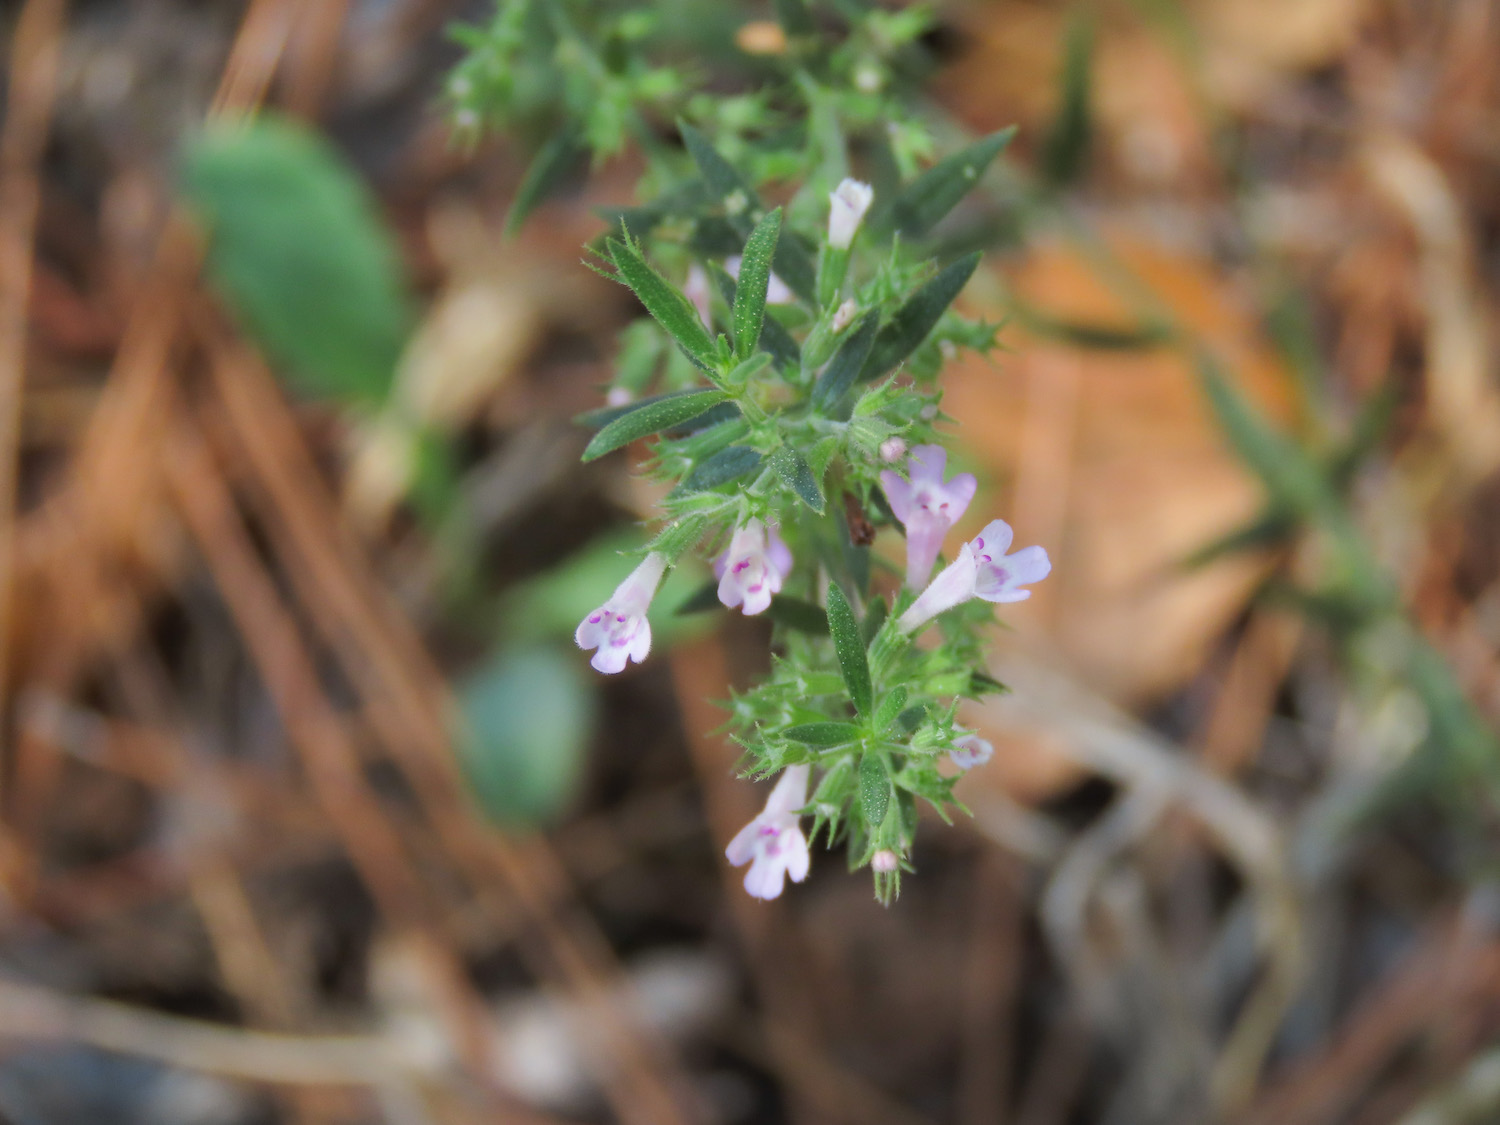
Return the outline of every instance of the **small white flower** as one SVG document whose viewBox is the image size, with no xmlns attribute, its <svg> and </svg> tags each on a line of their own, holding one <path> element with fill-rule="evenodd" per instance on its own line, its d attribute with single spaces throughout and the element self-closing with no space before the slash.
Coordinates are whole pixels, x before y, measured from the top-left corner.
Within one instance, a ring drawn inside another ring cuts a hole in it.
<svg viewBox="0 0 1500 1125">
<path fill-rule="evenodd" d="M 851 298 L 844 301 L 835 312 L 831 325 L 831 329 L 834 334 L 842 332 L 852 321 L 857 311 L 856 302 Z"/>
<path fill-rule="evenodd" d="M 727 549 L 714 563 L 714 574 L 719 578 L 718 597 L 726 607 L 742 606 L 744 615 L 756 615 L 768 608 L 773 595 L 781 590 L 783 579 L 790 573 L 793 561 L 790 551 L 773 528 L 769 529 L 758 519 L 752 519 L 736 530 Z"/>
<path fill-rule="evenodd" d="M 790 304 L 795 298 L 791 290 L 773 271 L 769 277 L 766 299 L 768 305 Z M 725 271 L 738 283 L 742 264 L 742 255 L 733 255 L 726 259 L 724 265 Z"/>
<path fill-rule="evenodd" d="M 833 249 L 842 250 L 849 247 L 873 199 L 873 187 L 861 182 L 846 177 L 830 195 L 830 211 L 828 231 L 828 243 Z"/>
<path fill-rule="evenodd" d="M 975 733 L 970 732 L 954 739 L 954 749 L 949 751 L 949 757 L 955 766 L 965 771 L 988 762 L 993 755 L 994 749 L 992 744 Z"/>
<path fill-rule="evenodd" d="M 732 866 L 751 865 L 744 879 L 744 887 L 751 896 L 765 900 L 775 899 L 783 891 L 785 876 L 799 883 L 806 878 L 810 865 L 809 844 L 800 829 L 799 810 L 805 806 L 810 767 L 804 764 L 788 766 L 770 795 L 762 812 L 734 837 L 726 849 L 726 857 Z"/>
<path fill-rule="evenodd" d="M 635 396 L 628 388 L 616 386 L 610 388 L 606 395 L 606 404 L 611 407 L 618 407 L 627 405 L 634 401 Z"/>
<path fill-rule="evenodd" d="M 575 640 L 581 649 L 597 649 L 591 660 L 592 667 L 603 673 L 614 674 L 623 670 L 629 661 L 642 662 L 650 652 L 651 630 L 646 614 L 667 566 L 666 556 L 652 551 L 617 588 L 609 600 L 582 621 L 575 632 Z"/>
</svg>

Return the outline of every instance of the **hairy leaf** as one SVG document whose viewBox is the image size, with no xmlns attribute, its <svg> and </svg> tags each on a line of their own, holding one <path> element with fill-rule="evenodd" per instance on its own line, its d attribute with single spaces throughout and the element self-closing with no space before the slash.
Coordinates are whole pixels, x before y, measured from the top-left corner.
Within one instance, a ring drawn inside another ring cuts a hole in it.
<svg viewBox="0 0 1500 1125">
<path fill-rule="evenodd" d="M 723 392 L 710 389 L 677 392 L 648 402 L 635 404 L 635 408 L 611 421 L 593 437 L 584 450 L 581 460 L 590 461 L 641 438 L 692 420 L 725 399 Z"/>
<path fill-rule="evenodd" d="M 864 645 L 850 605 L 842 590 L 835 582 L 829 586 L 827 597 L 827 613 L 830 631 L 845 684 L 858 713 L 868 719 L 873 713 L 873 688 Z"/>
</svg>

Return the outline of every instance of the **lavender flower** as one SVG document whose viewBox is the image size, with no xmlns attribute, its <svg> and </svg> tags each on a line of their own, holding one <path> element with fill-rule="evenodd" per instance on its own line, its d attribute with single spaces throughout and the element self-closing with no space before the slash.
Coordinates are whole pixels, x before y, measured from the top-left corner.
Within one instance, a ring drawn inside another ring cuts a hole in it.
<svg viewBox="0 0 1500 1125">
<path fill-rule="evenodd" d="M 898 628 L 910 634 L 944 611 L 976 597 L 995 603 L 1019 602 L 1030 597 L 1031 591 L 1021 587 L 1043 580 L 1050 572 L 1052 566 L 1044 548 L 1032 545 L 1010 555 L 1005 554 L 1013 539 L 1013 529 L 1002 520 L 994 520 L 985 527 L 980 535 L 962 547 L 958 558 L 937 576 L 898 621 Z"/>
<path fill-rule="evenodd" d="M 846 177 L 830 195 L 830 212 L 828 230 L 828 243 L 833 250 L 844 250 L 849 247 L 873 199 L 872 186 Z"/>
<path fill-rule="evenodd" d="M 583 649 L 597 649 L 590 662 L 601 673 L 614 674 L 623 670 L 628 661 L 642 662 L 650 652 L 651 630 L 646 614 L 667 566 L 666 556 L 652 551 L 617 588 L 610 599 L 581 622 L 575 632 L 576 643 Z"/>
<path fill-rule="evenodd" d="M 892 470 L 881 471 L 880 479 L 892 510 L 907 532 L 907 583 L 915 589 L 927 582 L 948 531 L 966 510 L 977 489 L 977 480 L 972 474 L 961 473 L 944 483 L 947 452 L 939 445 L 922 445 L 912 449 L 908 465 L 908 481 Z"/>
<path fill-rule="evenodd" d="M 736 530 L 727 549 L 714 563 L 714 573 L 719 579 L 718 598 L 727 607 L 741 606 L 745 616 L 758 614 L 768 609 L 773 595 L 781 590 L 783 581 L 792 568 L 792 554 L 774 529 L 768 529 L 761 520 L 752 518 Z"/>
<path fill-rule="evenodd" d="M 749 895 L 765 900 L 775 899 L 782 892 L 785 877 L 789 875 L 794 882 L 801 882 L 807 875 L 810 863 L 808 843 L 800 829 L 799 810 L 805 805 L 810 766 L 794 765 L 786 768 L 770 795 L 762 812 L 734 837 L 726 849 L 726 857 L 733 867 L 751 864 L 743 883 Z"/>
<path fill-rule="evenodd" d="M 986 763 L 990 760 L 994 752 L 993 744 L 973 732 L 968 732 L 954 740 L 954 748 L 949 751 L 949 757 L 955 766 L 964 771 Z"/>
</svg>

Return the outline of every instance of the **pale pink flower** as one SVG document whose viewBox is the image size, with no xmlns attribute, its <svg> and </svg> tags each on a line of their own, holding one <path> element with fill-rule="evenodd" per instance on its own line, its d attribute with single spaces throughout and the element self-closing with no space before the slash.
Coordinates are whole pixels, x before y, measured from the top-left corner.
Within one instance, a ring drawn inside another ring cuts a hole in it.
<svg viewBox="0 0 1500 1125">
<path fill-rule="evenodd" d="M 871 866 L 877 872 L 886 873 L 894 872 L 899 865 L 899 859 L 895 852 L 887 849 L 882 849 L 875 852 L 871 860 Z"/>
<path fill-rule="evenodd" d="M 954 739 L 954 749 L 949 751 L 949 757 L 955 766 L 965 771 L 988 762 L 993 755 L 994 749 L 992 743 L 972 731 Z"/>
<path fill-rule="evenodd" d="M 575 632 L 576 643 L 583 649 L 597 649 L 591 660 L 592 667 L 603 673 L 614 674 L 623 670 L 628 661 L 642 662 L 650 652 L 651 630 L 646 614 L 667 566 L 666 556 L 652 551 L 617 588 L 609 600 L 582 621 Z"/>
<path fill-rule="evenodd" d="M 773 595 L 780 591 L 784 579 L 791 571 L 792 557 L 789 549 L 773 528 L 768 528 L 761 520 L 753 518 L 735 530 L 729 546 L 714 563 L 714 573 L 719 580 L 718 599 L 727 607 L 741 606 L 745 616 L 758 614 L 768 609 Z"/>
<path fill-rule="evenodd" d="M 898 436 L 894 436 L 885 440 L 879 447 L 880 458 L 887 463 L 895 463 L 905 456 L 908 447 L 905 440 Z"/>
<path fill-rule="evenodd" d="M 972 474 L 962 473 L 945 482 L 946 451 L 939 445 L 923 445 L 912 449 L 908 465 L 908 480 L 891 470 L 881 471 L 880 479 L 892 510 L 905 528 L 907 544 L 907 583 L 915 589 L 926 583 L 941 549 L 944 536 L 966 510 L 977 489 L 977 480 Z"/>
<path fill-rule="evenodd" d="M 745 890 L 754 897 L 766 900 L 775 899 L 782 891 L 786 876 L 799 883 L 805 879 L 810 867 L 809 845 L 800 828 L 799 810 L 806 805 L 810 765 L 788 766 L 769 796 L 762 812 L 734 837 L 726 849 L 726 857 L 732 866 L 751 865 L 744 879 Z"/>
<path fill-rule="evenodd" d="M 768 305 L 789 304 L 796 298 L 787 285 L 773 271 L 769 278 L 766 300 Z M 724 264 L 725 271 L 738 283 L 742 264 L 742 255 L 735 255 L 727 258 Z"/>
<path fill-rule="evenodd" d="M 831 249 L 842 250 L 848 248 L 873 200 L 873 188 L 865 183 L 846 177 L 830 195 L 830 212 L 828 230 L 828 242 Z"/>
<path fill-rule="evenodd" d="M 1018 602 L 1030 597 L 1031 591 L 1021 587 L 1041 581 L 1050 573 L 1051 565 L 1045 548 L 1033 545 L 1009 555 L 1004 554 L 1014 538 L 1012 528 L 1002 520 L 994 520 L 973 540 L 963 545 L 957 559 L 940 573 L 897 622 L 903 632 L 913 632 L 941 613 L 975 597 L 996 603 Z"/>
<path fill-rule="evenodd" d="M 700 264 L 694 263 L 690 266 L 683 291 L 696 310 L 705 328 L 712 330 L 711 303 L 711 288 L 707 274 Z"/>
</svg>

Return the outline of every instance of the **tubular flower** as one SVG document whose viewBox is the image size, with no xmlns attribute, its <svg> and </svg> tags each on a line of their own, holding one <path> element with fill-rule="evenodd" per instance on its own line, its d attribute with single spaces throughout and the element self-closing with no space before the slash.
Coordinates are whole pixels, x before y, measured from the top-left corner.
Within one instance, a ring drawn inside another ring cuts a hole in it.
<svg viewBox="0 0 1500 1125">
<path fill-rule="evenodd" d="M 905 527 L 907 543 L 907 583 L 915 589 L 927 582 L 947 532 L 966 510 L 977 489 L 977 480 L 972 474 L 962 473 L 945 482 L 946 451 L 939 445 L 922 445 L 912 449 L 908 465 L 908 481 L 892 470 L 881 471 L 880 479 L 892 510 Z"/>
<path fill-rule="evenodd" d="M 949 757 L 955 766 L 965 771 L 988 762 L 993 755 L 994 749 L 990 742 L 972 731 L 954 739 L 954 749 L 949 751 Z"/>
<path fill-rule="evenodd" d="M 1030 597 L 1031 591 L 1021 587 L 1043 580 L 1050 572 L 1051 566 L 1046 550 L 1039 546 L 1028 547 L 1009 555 L 1005 554 L 1013 539 L 1013 529 L 1002 520 L 994 520 L 984 528 L 980 535 L 962 547 L 958 558 L 937 576 L 898 621 L 898 628 L 910 634 L 939 614 L 974 597 L 996 603 L 1018 602 Z"/>
<path fill-rule="evenodd" d="M 828 230 L 828 243 L 832 249 L 843 250 L 849 247 L 873 199 L 873 188 L 865 183 L 846 177 L 830 195 L 830 212 Z"/>
<path fill-rule="evenodd" d="M 741 606 L 744 615 L 754 615 L 765 611 L 769 606 L 773 595 L 781 590 L 783 580 L 791 572 L 792 558 L 790 551 L 774 529 L 768 529 L 760 519 L 751 519 L 735 531 L 728 548 L 714 563 L 714 573 L 719 580 L 718 599 L 727 607 Z"/>
<path fill-rule="evenodd" d="M 646 614 L 667 566 L 666 556 L 652 551 L 617 588 L 608 601 L 585 618 L 574 633 L 576 642 L 582 650 L 597 649 L 590 662 L 601 673 L 614 674 L 623 670 L 628 661 L 642 662 L 650 652 L 651 630 Z"/>
<path fill-rule="evenodd" d="M 787 767 L 770 795 L 762 812 L 734 837 L 726 849 L 726 857 L 733 867 L 751 864 L 743 883 L 749 895 L 765 900 L 775 899 L 782 891 L 786 875 L 796 882 L 802 882 L 808 873 L 810 860 L 808 844 L 800 828 L 799 810 L 805 805 L 810 766 L 804 764 Z"/>
</svg>

